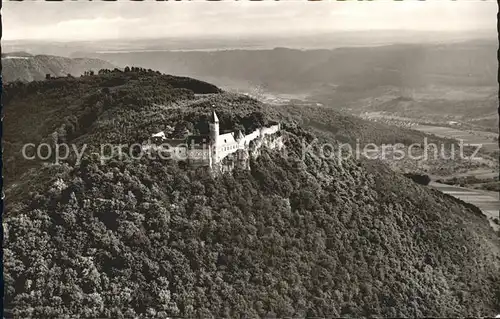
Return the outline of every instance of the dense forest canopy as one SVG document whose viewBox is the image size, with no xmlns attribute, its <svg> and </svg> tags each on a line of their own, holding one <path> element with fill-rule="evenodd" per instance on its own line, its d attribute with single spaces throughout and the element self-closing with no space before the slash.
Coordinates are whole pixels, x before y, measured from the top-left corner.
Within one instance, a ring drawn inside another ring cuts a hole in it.
<svg viewBox="0 0 500 319">
<path fill-rule="evenodd" d="M 77 78 L 59 78 L 25 84 L 12 84 L 6 88 L 5 107 L 6 171 L 7 175 L 4 252 L 5 282 L 5 305 L 12 316 L 23 318 L 121 318 L 214 317 L 359 317 L 363 316 L 398 317 L 423 317 L 491 316 L 500 312 L 500 241 L 481 213 L 452 198 L 395 173 L 382 163 L 347 159 L 342 162 L 308 155 L 302 159 L 301 143 L 317 137 L 281 112 L 271 109 L 248 97 L 227 93 L 206 82 L 160 74 L 151 70 L 131 68 L 126 72 L 105 70 Z M 101 161 L 88 155 L 79 163 L 70 160 L 60 165 L 20 162 L 14 153 L 22 143 L 49 140 L 96 147 L 101 143 L 129 143 L 144 139 L 169 125 L 177 130 L 202 131 L 213 107 L 220 115 L 222 130 L 238 127 L 249 130 L 277 119 L 283 119 L 287 158 L 270 149 L 251 162 L 251 170 L 213 176 L 205 171 L 184 169 L 173 163 L 148 158 Z"/>
</svg>

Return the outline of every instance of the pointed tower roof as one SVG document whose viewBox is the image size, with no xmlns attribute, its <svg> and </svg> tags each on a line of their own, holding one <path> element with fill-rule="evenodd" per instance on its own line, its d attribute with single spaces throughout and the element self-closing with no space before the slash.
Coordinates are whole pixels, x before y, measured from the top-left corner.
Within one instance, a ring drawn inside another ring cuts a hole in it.
<svg viewBox="0 0 500 319">
<path fill-rule="evenodd" d="M 212 118 L 212 122 L 215 123 L 219 122 L 218 116 L 217 115 L 215 111 L 213 111 Z"/>
</svg>

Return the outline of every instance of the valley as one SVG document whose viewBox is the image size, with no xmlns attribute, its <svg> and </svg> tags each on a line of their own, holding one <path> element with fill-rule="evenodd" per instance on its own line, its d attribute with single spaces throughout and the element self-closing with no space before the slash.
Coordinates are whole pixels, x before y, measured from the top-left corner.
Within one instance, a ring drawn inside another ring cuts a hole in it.
<svg viewBox="0 0 500 319">
<path fill-rule="evenodd" d="M 464 145 L 474 145 L 481 146 L 481 148 L 488 152 L 493 152 L 498 151 L 498 134 L 490 132 L 483 131 L 469 130 L 463 130 L 455 128 L 449 127 L 445 127 L 425 125 L 416 125 L 411 128 L 417 130 L 427 133 L 447 138 L 451 138 L 463 141 Z"/>
<path fill-rule="evenodd" d="M 449 121 L 446 117 L 424 116 L 417 118 L 405 117 L 399 112 L 374 111 L 361 113 L 359 117 L 368 121 L 415 130 L 431 136 L 435 136 L 453 140 L 463 141 L 464 146 L 480 147 L 480 153 L 477 160 L 472 161 L 468 164 L 458 165 L 454 161 L 449 169 L 441 169 L 442 161 L 438 161 L 439 171 L 432 168 L 436 163 L 426 162 L 404 161 L 404 163 L 390 163 L 398 171 L 415 171 L 428 174 L 432 181 L 429 186 L 476 206 L 487 216 L 493 229 L 499 230 L 498 223 L 493 221 L 500 219 L 500 202 L 498 192 L 500 170 L 498 160 L 498 134 L 488 131 L 474 130 L 458 122 Z M 284 94 L 264 92 L 257 88 L 245 94 L 255 97 L 266 103 L 283 108 L 292 105 L 305 108 L 328 110 L 332 106 L 326 106 L 318 101 L 314 101 L 314 97 L 301 94 Z M 437 182 L 445 180 L 447 184 Z M 341 111 L 350 112 L 349 108 Z M 469 100 L 475 97 L 468 96 Z M 352 113 L 357 116 L 357 111 Z M 497 191 L 490 191 L 483 189 L 488 189 Z"/>
</svg>

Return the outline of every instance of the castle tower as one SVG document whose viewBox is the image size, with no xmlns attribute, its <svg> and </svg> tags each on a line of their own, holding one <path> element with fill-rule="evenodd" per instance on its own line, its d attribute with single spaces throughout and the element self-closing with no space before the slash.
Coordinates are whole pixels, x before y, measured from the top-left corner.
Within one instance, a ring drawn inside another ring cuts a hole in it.
<svg viewBox="0 0 500 319">
<path fill-rule="evenodd" d="M 219 135 L 219 120 L 217 115 L 214 110 L 212 116 L 211 121 L 209 124 L 209 128 L 210 136 L 213 142 L 216 143 Z"/>
<path fill-rule="evenodd" d="M 209 124 L 209 132 L 212 143 L 211 142 L 212 154 L 212 158 L 214 164 L 218 163 L 218 149 L 219 127 L 219 120 L 215 111 L 213 111 L 211 121 Z"/>
</svg>

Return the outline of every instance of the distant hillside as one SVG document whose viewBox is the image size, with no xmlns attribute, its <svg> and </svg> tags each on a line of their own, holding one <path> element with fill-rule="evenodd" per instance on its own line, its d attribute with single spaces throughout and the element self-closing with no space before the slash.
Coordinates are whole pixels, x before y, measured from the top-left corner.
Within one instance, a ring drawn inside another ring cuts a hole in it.
<svg viewBox="0 0 500 319">
<path fill-rule="evenodd" d="M 17 52 L 2 53 L 1 56 L 2 58 L 6 58 L 11 57 L 9 58 L 24 57 L 33 57 L 33 55 L 29 53 L 22 51 L 15 51 Z"/>
<path fill-rule="evenodd" d="M 316 137 L 282 113 L 248 97 L 224 92 L 209 83 L 135 68 L 127 72 L 102 70 L 96 75 L 7 85 L 5 105 L 5 168 L 24 164 L 7 180 L 4 247 L 5 307 L 14 318 L 109 318 L 228 317 L 490 317 L 500 312 L 500 241 L 480 212 L 449 196 L 415 183 L 378 162 L 363 162 L 347 159 L 341 163 L 309 154 L 302 156 L 302 143 L 311 141 Z M 220 116 L 222 130 L 238 127 L 248 130 L 282 116 L 288 157 L 268 150 L 250 164 L 252 169 L 214 177 L 202 171 L 186 170 L 173 163 L 143 157 L 139 160 L 114 158 L 101 164 L 98 157 L 88 155 L 78 164 L 72 158 L 60 165 L 47 163 L 31 168 L 15 158 L 21 143 L 47 141 L 87 144 L 91 150 L 98 150 L 100 143 L 140 143 L 151 134 L 169 125 L 180 131 L 187 128 L 194 132 L 206 129 L 208 115 L 215 108 Z"/>
<path fill-rule="evenodd" d="M 346 47 L 329 50 L 323 49 L 302 50 L 285 48 L 251 50 L 235 49 L 212 51 L 147 51 L 86 53 L 87 55 L 109 61 L 118 65 L 139 65 L 164 72 L 199 78 L 225 88 L 249 92 L 257 87 L 263 91 L 276 94 L 299 94 L 336 109 L 349 108 L 351 113 L 357 115 L 366 111 L 387 111 L 399 116 L 418 118 L 425 122 L 432 119 L 439 122 L 458 121 L 479 130 L 498 130 L 496 89 L 497 85 L 497 42 L 485 41 L 385 45 L 368 47 Z M 399 103 L 400 98 L 405 99 Z"/>
<path fill-rule="evenodd" d="M 118 65 L 138 65 L 170 73 L 199 77 L 228 78 L 235 80 L 247 80 L 263 86 L 271 90 L 292 92 L 298 90 L 310 90 L 327 83 L 353 89 L 364 89 L 387 85 L 391 85 L 405 88 L 418 87 L 436 84 L 449 85 L 496 85 L 496 55 L 497 43 L 485 41 L 471 41 L 462 43 L 440 44 L 401 44 L 385 46 L 341 48 L 333 50 L 302 50 L 279 48 L 272 50 L 241 50 L 197 51 L 176 52 L 172 51 L 130 52 L 117 52 L 93 54 L 92 56 L 109 61 Z"/>
<path fill-rule="evenodd" d="M 2 54 L 2 76 L 4 82 L 21 81 L 32 81 L 45 79 L 46 74 L 53 76 L 65 76 L 69 74 L 74 76 L 78 76 L 89 70 L 96 71 L 100 69 L 112 69 L 116 67 L 112 64 L 102 60 L 93 58 L 69 58 L 47 55 L 38 55 L 34 56 L 24 52 L 16 52 L 12 53 Z"/>
<path fill-rule="evenodd" d="M 296 104 L 290 103 L 282 105 L 273 105 L 273 109 L 285 118 L 296 123 L 312 132 L 318 139 L 333 140 L 349 144 L 354 150 L 357 146 L 361 149 L 365 146 L 372 143 L 376 145 L 393 145 L 402 144 L 406 149 L 413 144 L 423 146 L 425 142 L 436 145 L 445 152 L 446 156 L 435 157 L 431 154 L 427 160 L 419 160 L 418 156 L 424 156 L 424 148 L 412 152 L 414 157 L 408 156 L 402 159 L 395 160 L 389 155 L 385 157 L 385 162 L 391 165 L 394 170 L 401 172 L 418 172 L 428 174 L 446 175 L 474 168 L 497 169 L 499 157 L 485 149 L 481 149 L 479 155 L 483 158 L 492 161 L 487 163 L 481 162 L 472 162 L 466 158 L 460 157 L 459 152 L 460 147 L 457 140 L 440 137 L 415 130 L 386 124 L 381 122 L 374 122 L 362 119 L 356 116 L 349 115 L 328 106 L 320 106 L 313 104 Z M 472 155 L 473 148 L 464 147 L 465 154 Z M 455 157 L 450 157 L 452 146 L 455 150 Z"/>
</svg>

